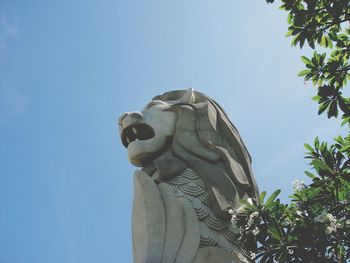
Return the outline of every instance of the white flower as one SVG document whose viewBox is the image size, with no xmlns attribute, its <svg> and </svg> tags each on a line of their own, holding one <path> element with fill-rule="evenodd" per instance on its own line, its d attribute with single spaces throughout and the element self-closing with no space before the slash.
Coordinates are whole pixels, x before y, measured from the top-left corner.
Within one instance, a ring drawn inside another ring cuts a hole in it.
<svg viewBox="0 0 350 263">
<path fill-rule="evenodd" d="M 229 211 L 228 211 L 231 216 L 231 223 L 232 227 L 237 228 L 237 216 L 234 210 L 233 209 L 229 209 Z"/>
<path fill-rule="evenodd" d="M 335 223 L 336 221 L 335 217 L 331 214 L 326 212 L 324 209 L 314 220 L 315 222 L 324 223 L 326 222 Z"/>
<path fill-rule="evenodd" d="M 326 234 L 330 234 L 336 231 L 340 226 L 336 219 L 332 214 L 328 213 L 324 210 L 316 217 L 315 217 L 314 221 L 317 222 L 321 223 L 325 223 L 326 226 L 325 231 Z"/>
<path fill-rule="evenodd" d="M 316 222 L 323 223 L 326 221 L 326 217 L 327 213 L 324 209 L 319 215 L 314 218 L 315 223 Z"/>
<path fill-rule="evenodd" d="M 247 200 L 249 204 L 253 205 L 254 203 L 253 204 L 253 199 L 252 198 L 248 198 Z"/>
<path fill-rule="evenodd" d="M 336 231 L 337 230 L 337 226 L 335 225 L 330 225 L 326 227 L 325 232 L 326 234 L 330 234 Z"/>
<path fill-rule="evenodd" d="M 326 234 L 330 234 L 334 232 L 336 232 L 337 228 L 339 228 L 340 225 L 336 223 L 336 221 L 334 217 L 330 214 L 328 214 L 332 216 L 332 220 L 329 221 L 329 225 L 326 227 L 325 232 Z"/>
<path fill-rule="evenodd" d="M 255 227 L 255 228 L 252 232 L 253 235 L 255 236 L 259 234 L 260 233 L 260 229 L 257 227 Z"/>
<path fill-rule="evenodd" d="M 249 219 L 248 220 L 246 229 L 249 229 L 254 223 L 258 221 L 259 217 L 259 212 L 256 211 L 254 212 L 249 215 Z"/>
<path fill-rule="evenodd" d="M 236 214 L 242 213 L 246 212 L 246 207 L 247 206 L 243 205 L 241 206 L 236 210 Z"/>
<path fill-rule="evenodd" d="M 300 180 L 296 179 L 292 182 L 293 190 L 295 191 L 299 191 L 305 188 L 305 184 L 303 180 Z"/>
<path fill-rule="evenodd" d="M 308 216 L 308 212 L 306 210 L 302 211 L 297 210 L 296 213 L 297 215 L 301 216 L 306 215 L 304 216 Z"/>
<path fill-rule="evenodd" d="M 231 219 L 231 223 L 232 225 L 236 225 L 237 223 L 237 217 L 234 213 L 234 215 L 232 215 Z"/>
<path fill-rule="evenodd" d="M 248 229 L 254 224 L 254 220 L 251 218 L 248 219 L 246 230 L 247 229 Z"/>
<path fill-rule="evenodd" d="M 292 229 L 294 229 L 296 227 L 296 223 L 294 222 L 290 222 L 289 224 Z"/>
<path fill-rule="evenodd" d="M 256 211 L 250 214 L 250 218 L 253 219 L 258 218 L 259 214 L 260 213 Z"/>
<path fill-rule="evenodd" d="M 332 224 L 335 224 L 336 223 L 336 219 L 335 218 L 332 214 L 328 213 L 327 216 L 328 221 Z"/>
<path fill-rule="evenodd" d="M 256 211 L 252 213 L 251 213 L 248 220 L 247 225 L 247 229 L 249 229 L 254 223 L 258 221 L 259 214 L 260 213 Z"/>
</svg>

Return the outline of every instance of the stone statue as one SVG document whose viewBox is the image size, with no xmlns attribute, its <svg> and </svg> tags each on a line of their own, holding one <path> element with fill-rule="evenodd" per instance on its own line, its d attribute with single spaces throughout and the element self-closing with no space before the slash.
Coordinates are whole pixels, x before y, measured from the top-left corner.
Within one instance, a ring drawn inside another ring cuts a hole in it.
<svg viewBox="0 0 350 263">
<path fill-rule="evenodd" d="M 122 142 L 127 149 L 130 162 L 135 166 L 142 167 L 141 171 L 136 171 L 134 177 L 134 196 L 132 225 L 133 245 L 133 255 L 135 263 L 234 263 L 252 262 L 244 246 L 237 239 L 237 231 L 230 222 L 229 209 L 235 210 L 241 206 L 240 199 L 257 198 L 258 188 L 251 170 L 251 158 L 238 132 L 225 113 L 217 103 L 206 95 L 189 89 L 167 92 L 154 98 L 141 112 L 131 112 L 122 115 L 119 120 L 119 126 Z"/>
</svg>

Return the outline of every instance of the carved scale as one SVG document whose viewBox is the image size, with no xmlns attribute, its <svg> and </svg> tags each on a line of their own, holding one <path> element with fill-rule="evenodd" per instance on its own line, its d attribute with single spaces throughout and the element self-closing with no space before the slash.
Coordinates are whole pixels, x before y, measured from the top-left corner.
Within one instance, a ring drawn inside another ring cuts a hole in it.
<svg viewBox="0 0 350 263">
<path fill-rule="evenodd" d="M 185 91 L 171 91 L 155 97 L 141 112 L 131 112 L 123 114 L 119 120 L 119 128 L 123 145 L 127 148 L 129 160 L 136 166 L 143 169 L 134 173 L 134 195 L 132 224 L 134 263 L 251 263 L 250 256 L 244 253 L 247 247 L 238 241 L 238 236 L 230 222 L 228 209 L 236 209 L 241 205 L 239 200 L 243 198 L 255 198 L 259 196 L 258 188 L 251 170 L 251 158 L 236 129 L 218 104 L 207 96 L 191 89 Z"/>
<path fill-rule="evenodd" d="M 214 246 L 222 248 L 231 252 L 237 251 L 238 247 L 234 245 L 237 239 L 237 234 L 235 234 L 230 221 L 224 221 L 216 217 L 213 213 L 210 206 L 208 192 L 205 187 L 204 182 L 196 172 L 189 168 L 187 168 L 184 172 L 166 182 L 172 189 L 177 197 L 178 198 L 190 203 L 194 210 L 198 218 L 199 222 L 201 236 L 200 237 L 200 247 L 214 247 Z"/>
</svg>

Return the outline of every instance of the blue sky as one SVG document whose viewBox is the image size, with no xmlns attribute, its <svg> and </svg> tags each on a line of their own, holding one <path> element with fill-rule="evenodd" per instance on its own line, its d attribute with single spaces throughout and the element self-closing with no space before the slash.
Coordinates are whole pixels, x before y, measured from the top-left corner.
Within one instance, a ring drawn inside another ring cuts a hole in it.
<svg viewBox="0 0 350 263">
<path fill-rule="evenodd" d="M 253 169 L 261 190 L 271 191 L 282 188 L 281 197 L 285 202 L 292 189 L 291 183 L 294 178 L 304 179 L 303 173 L 308 164 L 303 158 L 303 143 L 312 141 L 315 135 L 326 141 L 339 133 L 346 133 L 338 128 L 339 122 L 317 116 L 317 106 L 310 100 L 315 90 L 296 75 L 302 66 L 299 56 L 311 52 L 290 47 L 289 39 L 284 38 L 287 26 L 286 15 L 274 5 L 267 5 L 264 0 L 229 0 L 127 1 L 113 0 L 35 1 L 1 0 L 0 8 L 0 263 L 93 263 L 132 262 L 130 225 L 132 197 L 132 175 L 135 168 L 128 163 L 126 152 L 119 140 L 116 123 L 118 116 L 125 111 L 140 110 L 155 95 L 174 89 L 184 89 L 190 86 L 210 96 L 220 103 L 239 130 L 253 158 Z"/>
</svg>

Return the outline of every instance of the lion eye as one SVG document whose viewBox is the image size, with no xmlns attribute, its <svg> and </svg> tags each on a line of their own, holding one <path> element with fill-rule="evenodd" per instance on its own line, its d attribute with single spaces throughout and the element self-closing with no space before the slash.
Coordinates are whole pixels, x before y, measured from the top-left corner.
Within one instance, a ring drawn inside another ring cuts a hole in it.
<svg viewBox="0 0 350 263">
<path fill-rule="evenodd" d="M 150 102 L 146 107 L 146 109 L 148 109 L 157 104 L 154 102 Z"/>
<path fill-rule="evenodd" d="M 153 100 L 155 101 L 151 101 L 146 107 L 146 109 L 148 109 L 156 105 L 162 104 L 166 104 L 165 103 L 159 100 Z"/>
</svg>

